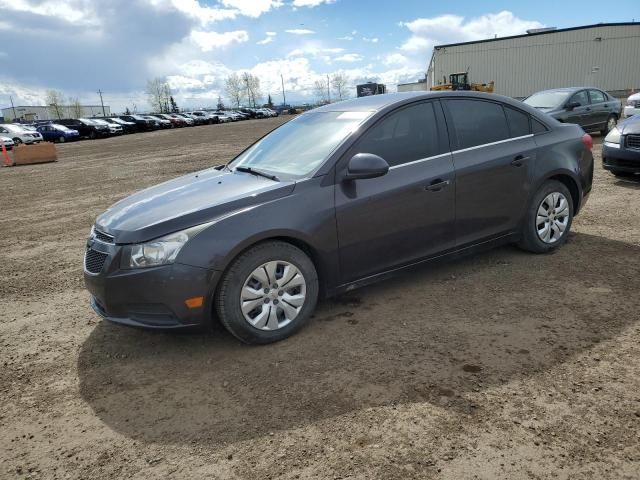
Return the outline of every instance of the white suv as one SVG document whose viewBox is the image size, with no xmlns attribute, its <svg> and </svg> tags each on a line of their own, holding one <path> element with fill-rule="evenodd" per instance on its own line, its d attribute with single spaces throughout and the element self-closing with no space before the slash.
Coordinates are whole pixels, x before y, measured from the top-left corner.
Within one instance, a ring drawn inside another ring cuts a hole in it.
<svg viewBox="0 0 640 480">
<path fill-rule="evenodd" d="M 27 144 L 32 144 L 41 142 L 43 139 L 42 135 L 38 132 L 29 130 L 17 124 L 0 124 L 0 135 L 10 137 L 17 146 L 22 143 Z"/>
<path fill-rule="evenodd" d="M 635 93 L 628 97 L 626 104 L 624 108 L 624 116 L 629 117 L 640 113 L 640 93 Z"/>
</svg>

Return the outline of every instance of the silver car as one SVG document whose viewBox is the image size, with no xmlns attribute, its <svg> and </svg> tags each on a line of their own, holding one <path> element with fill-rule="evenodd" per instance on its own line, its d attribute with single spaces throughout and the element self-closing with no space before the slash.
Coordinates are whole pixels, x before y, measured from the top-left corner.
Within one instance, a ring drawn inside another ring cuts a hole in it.
<svg viewBox="0 0 640 480">
<path fill-rule="evenodd" d="M 32 144 L 41 142 L 43 139 L 42 135 L 38 132 L 29 130 L 18 124 L 0 124 L 0 135 L 11 138 L 16 146 L 22 143 L 27 144 Z"/>
</svg>

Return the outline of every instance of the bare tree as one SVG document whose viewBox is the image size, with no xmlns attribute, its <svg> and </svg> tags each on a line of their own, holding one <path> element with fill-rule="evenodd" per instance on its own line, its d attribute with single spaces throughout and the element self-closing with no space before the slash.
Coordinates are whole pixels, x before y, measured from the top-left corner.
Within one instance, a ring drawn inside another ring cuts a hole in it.
<svg viewBox="0 0 640 480">
<path fill-rule="evenodd" d="M 246 93 L 247 99 L 250 105 L 255 108 L 259 102 L 262 97 L 259 78 L 250 73 L 246 72 L 242 74 L 242 80 L 243 88 Z"/>
<path fill-rule="evenodd" d="M 51 115 L 57 117 L 55 118 L 60 119 L 63 117 L 64 109 L 64 98 L 63 93 L 55 90 L 48 90 L 46 93 L 46 102 Z"/>
<path fill-rule="evenodd" d="M 343 100 L 349 98 L 349 93 L 347 89 L 348 80 L 346 76 L 342 73 L 337 73 L 332 76 L 331 81 L 331 85 L 336 96 L 339 100 Z"/>
<path fill-rule="evenodd" d="M 225 108 L 226 108 L 224 104 L 221 96 L 218 96 L 217 106 L 217 110 L 225 110 Z"/>
<path fill-rule="evenodd" d="M 326 82 L 322 80 L 316 80 L 314 83 L 313 90 L 315 95 L 318 99 L 318 104 L 324 104 L 328 103 L 328 91 Z"/>
<path fill-rule="evenodd" d="M 73 118 L 78 118 L 82 117 L 83 113 L 82 106 L 78 98 L 76 97 L 69 97 L 68 101 L 69 105 L 69 110 Z"/>
<path fill-rule="evenodd" d="M 148 101 L 154 111 L 161 113 L 170 113 L 170 104 L 171 90 L 165 78 L 158 77 L 152 80 L 147 81 L 146 93 L 148 97 Z"/>
<path fill-rule="evenodd" d="M 237 73 L 233 73 L 228 76 L 225 82 L 225 91 L 227 96 L 235 106 L 237 108 L 239 108 L 246 94 L 246 90 L 244 89 L 242 80 Z"/>
</svg>

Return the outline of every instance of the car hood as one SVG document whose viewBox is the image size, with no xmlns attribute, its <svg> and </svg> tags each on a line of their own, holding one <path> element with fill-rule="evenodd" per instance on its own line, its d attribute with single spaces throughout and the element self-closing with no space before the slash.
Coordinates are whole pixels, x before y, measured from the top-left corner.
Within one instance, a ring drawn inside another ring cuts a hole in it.
<svg viewBox="0 0 640 480">
<path fill-rule="evenodd" d="M 629 96 L 627 100 L 631 101 L 635 101 L 640 100 L 640 93 L 636 93 L 630 96 Z"/>
<path fill-rule="evenodd" d="M 635 115 L 630 117 L 623 121 L 618 123 L 617 127 L 623 135 L 634 134 L 640 134 L 640 115 Z"/>
<path fill-rule="evenodd" d="M 139 243 L 180 230 L 211 221 L 236 211 L 280 198 L 290 194 L 295 187 L 295 182 L 276 181 L 246 173 L 213 168 L 180 177 L 138 192 L 118 202 L 97 218 L 96 228 L 115 237 L 115 243 Z"/>
</svg>

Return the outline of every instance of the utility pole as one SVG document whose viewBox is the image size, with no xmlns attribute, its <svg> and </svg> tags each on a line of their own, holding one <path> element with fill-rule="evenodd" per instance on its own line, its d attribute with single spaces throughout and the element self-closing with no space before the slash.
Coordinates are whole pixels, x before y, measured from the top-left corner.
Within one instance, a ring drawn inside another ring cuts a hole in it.
<svg viewBox="0 0 640 480">
<path fill-rule="evenodd" d="M 284 84 L 283 75 L 281 74 L 282 89 L 283 99 L 283 106 L 286 105 L 286 100 Z"/>
<path fill-rule="evenodd" d="M 104 116 L 106 117 L 106 115 L 103 100 L 102 93 L 103 93 L 100 88 L 97 93 L 99 93 L 101 102 L 102 109 L 103 115 Z"/>
<path fill-rule="evenodd" d="M 330 90 L 330 83 L 329 76 L 327 73 L 327 89 L 328 99 L 328 103 L 331 103 Z"/>
<path fill-rule="evenodd" d="M 13 101 L 12 96 L 10 96 L 10 100 L 12 109 L 13 110 L 14 122 L 17 117 L 15 107 Z"/>
</svg>

